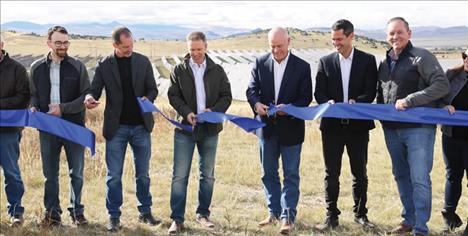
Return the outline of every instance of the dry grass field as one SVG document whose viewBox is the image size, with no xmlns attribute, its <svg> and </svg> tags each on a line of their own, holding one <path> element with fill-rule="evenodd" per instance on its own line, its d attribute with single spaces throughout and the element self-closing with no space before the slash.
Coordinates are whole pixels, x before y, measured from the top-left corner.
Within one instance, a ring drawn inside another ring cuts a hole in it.
<svg viewBox="0 0 468 236">
<path fill-rule="evenodd" d="M 211 219 L 216 223 L 216 228 L 211 232 L 199 227 L 194 221 L 197 203 L 198 165 L 196 161 L 193 163 L 189 185 L 186 219 L 187 231 L 182 235 L 278 235 L 276 226 L 260 230 L 255 224 L 267 215 L 266 203 L 261 181 L 261 167 L 259 162 L 257 138 L 252 134 L 247 133 L 228 122 L 220 136 L 217 157 L 215 190 L 211 209 L 212 213 Z M 61 189 L 60 198 L 62 207 L 65 211 L 62 215 L 63 227 L 49 231 L 37 226 L 43 215 L 43 179 L 38 141 L 38 132 L 30 128 L 24 129 L 21 144 L 21 152 L 20 165 L 26 189 L 22 202 L 26 209 L 24 227 L 17 229 L 8 228 L 8 217 L 6 213 L 6 198 L 3 188 L 3 175 L 0 175 L 0 235 L 100 235 L 107 234 L 105 227 L 108 217 L 105 205 L 105 142 L 102 136 L 102 118 L 104 103 L 96 109 L 88 111 L 86 125 L 97 134 L 97 154 L 92 158 L 88 150 L 85 159 L 85 182 L 82 200 L 85 206 L 85 213 L 90 222 L 87 228 L 77 228 L 73 226 L 66 210 L 68 202 L 68 178 L 65 156 L 61 157 L 60 183 Z M 342 212 L 339 229 L 325 235 L 382 235 L 401 221 L 400 214 L 401 207 L 395 183 L 391 173 L 391 163 L 386 149 L 382 131 L 380 125 L 371 132 L 368 167 L 369 183 L 368 199 L 369 217 L 378 227 L 374 232 L 365 232 L 353 222 L 351 180 L 348 158 L 344 155 L 339 206 Z M 138 212 L 136 206 L 134 171 L 130 150 L 128 150 L 123 178 L 124 188 L 124 199 L 122 221 L 124 228 L 118 235 L 165 235 L 171 221 L 169 202 L 172 167 L 173 139 L 173 126 L 156 114 L 156 125 L 152 134 L 152 157 L 150 171 L 153 202 L 152 213 L 163 220 L 163 224 L 155 227 L 139 224 L 137 220 Z M 325 210 L 323 179 L 324 173 L 320 133 L 318 129 L 318 121 L 308 121 L 306 138 L 303 148 L 300 172 L 301 176 L 299 205 L 295 235 L 324 235 L 320 232 L 313 230 L 314 225 L 323 221 Z M 444 165 L 441 154 L 440 133 L 438 131 L 435 149 L 434 166 L 432 173 L 433 189 L 433 204 L 432 215 L 429 225 L 432 235 L 439 235 L 443 224 L 440 212 L 443 205 L 444 183 Z M 250 116 L 250 109 L 246 103 L 234 102 L 227 113 Z M 465 192 L 461 199 L 458 211 L 465 221 L 468 216 L 468 199 L 465 187 Z M 173 111 L 164 98 L 159 97 L 156 104 L 167 114 L 174 115 Z"/>
</svg>

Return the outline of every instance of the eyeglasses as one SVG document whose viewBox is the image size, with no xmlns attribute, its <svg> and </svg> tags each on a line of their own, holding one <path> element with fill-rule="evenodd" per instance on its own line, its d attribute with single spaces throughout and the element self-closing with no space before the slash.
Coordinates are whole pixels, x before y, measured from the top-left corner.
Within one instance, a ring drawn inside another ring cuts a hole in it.
<svg viewBox="0 0 468 236">
<path fill-rule="evenodd" d="M 467 54 L 464 52 L 462 52 L 462 58 L 464 61 L 467 57 Z"/>
<path fill-rule="evenodd" d="M 56 47 L 62 47 L 60 46 L 69 47 L 70 43 L 69 41 L 65 41 L 63 42 L 59 41 L 55 41 L 54 44 Z"/>
</svg>

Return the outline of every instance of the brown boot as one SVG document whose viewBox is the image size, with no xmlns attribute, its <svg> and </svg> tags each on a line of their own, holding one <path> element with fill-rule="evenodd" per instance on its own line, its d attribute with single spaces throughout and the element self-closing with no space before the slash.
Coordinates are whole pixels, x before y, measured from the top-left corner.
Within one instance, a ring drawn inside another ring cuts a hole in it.
<svg viewBox="0 0 468 236">
<path fill-rule="evenodd" d="M 282 219 L 281 224 L 280 230 L 279 233 L 282 234 L 287 234 L 291 233 L 294 229 L 294 223 L 291 222 L 287 219 Z"/>
<path fill-rule="evenodd" d="M 394 234 L 398 235 L 410 233 L 412 232 L 413 228 L 412 226 L 404 223 L 400 223 L 398 226 L 390 231 L 389 234 Z"/>
<path fill-rule="evenodd" d="M 264 227 L 270 225 L 276 225 L 277 221 L 278 223 L 278 218 L 277 218 L 273 215 L 269 215 L 268 217 L 258 223 L 258 227 Z"/>
</svg>

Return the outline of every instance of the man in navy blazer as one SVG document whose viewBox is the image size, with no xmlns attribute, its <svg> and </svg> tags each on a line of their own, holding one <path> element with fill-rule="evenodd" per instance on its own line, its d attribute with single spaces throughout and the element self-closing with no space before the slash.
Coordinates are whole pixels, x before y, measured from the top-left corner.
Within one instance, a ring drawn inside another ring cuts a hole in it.
<svg viewBox="0 0 468 236">
<path fill-rule="evenodd" d="M 325 223 L 316 227 L 321 230 L 326 230 L 338 226 L 338 216 L 340 212 L 337 206 L 339 191 L 339 178 L 341 170 L 342 155 L 345 145 L 350 160 L 351 171 L 353 176 L 353 192 L 355 221 L 367 228 L 375 226 L 368 221 L 366 208 L 368 179 L 366 172 L 369 131 L 375 127 L 373 121 L 363 120 L 328 118 L 322 118 L 320 126 L 322 137 L 323 154 L 325 163 L 325 197 L 327 205 L 327 215 Z M 351 22 L 342 19 L 337 21 L 332 27 L 331 31 L 332 43 L 337 51 L 320 59 L 316 78 L 315 99 L 319 104 L 340 102 L 352 104 L 357 102 L 362 103 L 372 103 L 376 95 L 377 79 L 377 70 L 375 57 L 353 47 L 354 28 Z"/>
<path fill-rule="evenodd" d="M 281 218 L 280 233 L 288 233 L 293 230 L 295 218 L 297 213 L 296 208 L 299 198 L 299 174 L 300 154 L 305 132 L 305 125 L 303 120 L 297 119 L 282 112 L 278 112 L 272 116 L 266 115 L 269 104 L 280 106 L 287 104 L 303 107 L 308 106 L 312 100 L 312 85 L 310 65 L 306 62 L 289 52 L 290 37 L 284 28 L 273 28 L 268 34 L 268 39 L 271 52 L 256 59 L 255 63 L 252 69 L 252 76 L 246 94 L 249 103 L 255 115 L 260 118 L 266 125 L 261 131 L 259 136 L 260 156 L 263 172 L 262 179 L 266 195 L 269 212 L 269 216 L 259 223 L 259 227 L 274 224 Z M 278 171 L 280 154 L 281 155 L 284 176 L 283 189 L 281 185 Z"/>
</svg>

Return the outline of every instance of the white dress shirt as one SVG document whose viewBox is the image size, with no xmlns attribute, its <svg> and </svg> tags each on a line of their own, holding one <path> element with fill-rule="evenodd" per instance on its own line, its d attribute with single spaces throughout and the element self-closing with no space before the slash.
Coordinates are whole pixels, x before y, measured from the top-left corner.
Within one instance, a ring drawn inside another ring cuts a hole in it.
<svg viewBox="0 0 468 236">
<path fill-rule="evenodd" d="M 348 58 L 343 57 L 340 53 L 339 56 L 340 66 L 342 82 L 343 94 L 343 103 L 347 103 L 349 99 L 348 94 L 349 96 L 349 85 L 350 75 L 352 64 L 353 57 L 354 53 L 354 46 Z"/>
<path fill-rule="evenodd" d="M 206 57 L 202 64 L 198 64 L 194 62 L 192 58 L 189 59 L 189 64 L 193 72 L 195 80 L 196 99 L 197 101 L 197 114 L 203 113 L 206 107 L 206 96 L 204 84 L 204 75 L 206 68 Z"/>
<path fill-rule="evenodd" d="M 277 104 L 279 93 L 285 70 L 286 68 L 290 53 L 289 51 L 285 59 L 282 60 L 281 63 L 278 63 L 273 57 L 274 69 L 274 80 L 275 98 L 275 104 Z"/>
</svg>

